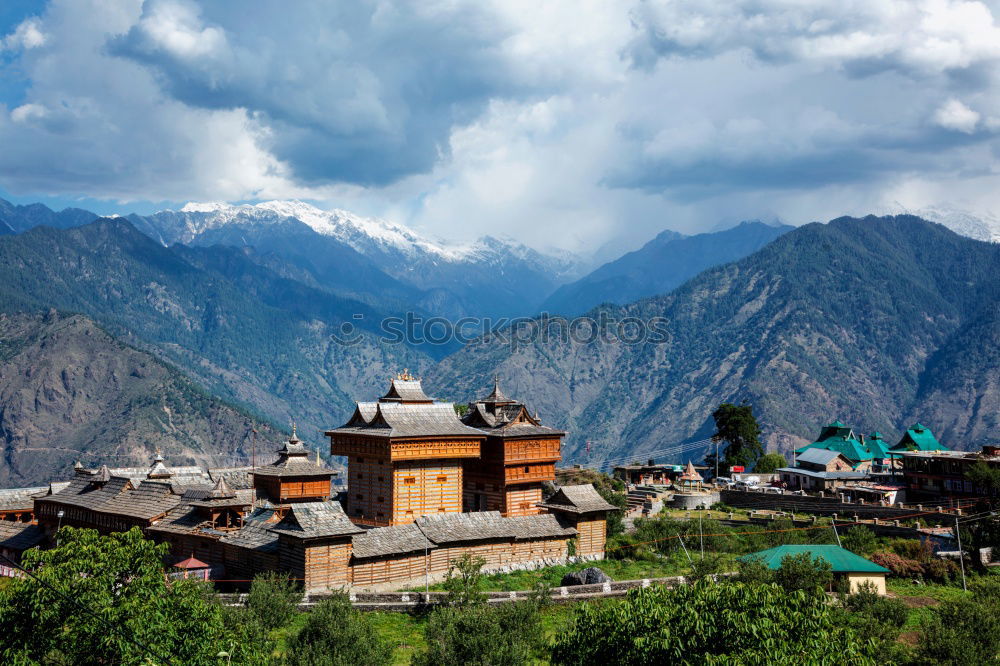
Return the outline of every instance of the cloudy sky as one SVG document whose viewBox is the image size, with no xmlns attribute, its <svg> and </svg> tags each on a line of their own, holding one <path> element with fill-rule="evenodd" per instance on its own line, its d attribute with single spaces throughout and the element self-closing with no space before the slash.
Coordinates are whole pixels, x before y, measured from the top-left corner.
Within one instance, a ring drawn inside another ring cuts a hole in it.
<svg viewBox="0 0 1000 666">
<path fill-rule="evenodd" d="M 0 196 L 19 202 L 41 200 L 55 207 L 74 204 L 101 212 L 146 212 L 191 201 L 247 201 L 298 198 L 403 222 L 435 235 L 462 239 L 485 232 L 506 234 L 534 245 L 586 250 L 605 243 L 634 244 L 665 228 L 696 232 L 747 218 L 778 218 L 795 224 L 849 214 L 942 204 L 982 213 L 1000 211 L 997 153 L 1000 148 L 1000 0 L 752 0 L 566 1 L 502 0 L 383 2 L 196 2 L 192 0 L 1 0 L 0 5 Z"/>
</svg>

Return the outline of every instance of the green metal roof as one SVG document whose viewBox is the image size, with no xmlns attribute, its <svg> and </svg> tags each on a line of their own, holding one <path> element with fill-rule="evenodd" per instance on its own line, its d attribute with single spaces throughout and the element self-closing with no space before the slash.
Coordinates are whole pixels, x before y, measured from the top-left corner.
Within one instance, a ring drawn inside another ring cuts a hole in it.
<svg viewBox="0 0 1000 666">
<path fill-rule="evenodd" d="M 784 557 L 808 552 L 813 559 L 819 558 L 829 563 L 834 573 L 889 573 L 889 570 L 843 548 L 835 545 L 784 545 L 743 556 L 737 559 L 747 561 L 753 558 L 758 558 L 770 569 L 778 569 Z"/>
<path fill-rule="evenodd" d="M 896 446 L 891 449 L 895 451 L 905 450 L 912 451 L 938 451 L 949 450 L 938 442 L 930 429 L 920 423 L 916 423 L 908 429 Z"/>
<path fill-rule="evenodd" d="M 796 450 L 796 454 L 800 454 L 811 448 L 825 449 L 838 452 L 842 454 L 855 466 L 861 462 L 873 459 L 872 453 L 868 450 L 857 440 L 852 438 L 848 439 L 829 438 L 824 440 L 818 441 Z"/>
<path fill-rule="evenodd" d="M 869 450 L 875 459 L 880 459 L 899 458 L 900 454 L 891 452 L 891 447 L 882 437 L 881 433 L 874 432 L 866 442 Z"/>
</svg>

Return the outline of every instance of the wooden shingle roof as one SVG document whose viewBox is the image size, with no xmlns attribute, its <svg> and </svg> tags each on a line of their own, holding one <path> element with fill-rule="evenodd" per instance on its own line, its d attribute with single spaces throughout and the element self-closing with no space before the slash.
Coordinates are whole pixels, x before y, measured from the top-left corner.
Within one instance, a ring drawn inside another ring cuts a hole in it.
<svg viewBox="0 0 1000 666">
<path fill-rule="evenodd" d="M 452 403 L 418 403 L 378 402 L 374 413 L 369 421 L 363 422 L 354 417 L 343 426 L 326 434 L 356 434 L 386 438 L 437 436 L 462 436 L 480 439 L 484 438 L 484 432 L 463 424 L 456 414 Z M 360 407 L 356 411 L 356 415 L 363 413 Z"/>
<path fill-rule="evenodd" d="M 255 468 L 252 473 L 256 476 L 267 477 L 303 477 L 330 478 L 335 472 L 321 464 L 317 464 L 309 460 L 309 451 L 294 434 L 278 452 L 279 456 L 278 460 L 270 465 Z"/>
<path fill-rule="evenodd" d="M 0 489 L 0 510 L 4 511 L 29 510 L 33 509 L 35 496 L 40 496 L 46 494 L 49 488 L 47 485 L 40 487 L 34 487 L 7 489 Z"/>
<path fill-rule="evenodd" d="M 96 508 L 101 512 L 149 520 L 162 516 L 180 504 L 182 496 L 174 493 L 173 486 L 167 481 L 160 481 L 146 480 L 136 489 L 124 492 L 110 499 L 101 506 Z"/>
<path fill-rule="evenodd" d="M 278 549 L 279 535 L 271 531 L 265 522 L 254 520 L 248 520 L 241 529 L 226 534 L 221 538 L 220 542 L 247 549 L 262 552 L 276 552 Z"/>
</svg>

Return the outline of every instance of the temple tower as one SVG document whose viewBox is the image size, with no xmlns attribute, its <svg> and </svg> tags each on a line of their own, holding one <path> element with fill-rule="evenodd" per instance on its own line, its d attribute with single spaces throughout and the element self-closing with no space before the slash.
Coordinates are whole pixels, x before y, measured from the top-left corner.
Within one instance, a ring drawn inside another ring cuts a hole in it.
<svg viewBox="0 0 1000 666">
<path fill-rule="evenodd" d="M 466 461 L 463 499 L 466 511 L 498 511 L 505 516 L 533 515 L 541 512 L 537 505 L 542 501 L 542 482 L 555 481 L 555 465 L 561 458 L 561 440 L 565 432 L 542 425 L 536 414 L 532 416 L 525 405 L 504 395 L 499 386 L 499 380 L 495 378 L 493 391 L 486 397 L 469 405 L 469 410 L 463 418 L 463 423 L 487 433 L 480 459 Z"/>
<path fill-rule="evenodd" d="M 423 392 L 420 381 L 405 372 L 392 380 L 388 392 L 376 402 L 359 402 L 350 420 L 342 426 L 326 433 L 331 439 L 331 454 L 348 457 L 348 491 L 345 503 L 348 517 L 357 524 L 383 526 L 413 523 L 419 516 L 462 512 L 463 460 L 479 459 L 484 433 L 460 422 L 452 403 L 436 402 Z"/>
</svg>

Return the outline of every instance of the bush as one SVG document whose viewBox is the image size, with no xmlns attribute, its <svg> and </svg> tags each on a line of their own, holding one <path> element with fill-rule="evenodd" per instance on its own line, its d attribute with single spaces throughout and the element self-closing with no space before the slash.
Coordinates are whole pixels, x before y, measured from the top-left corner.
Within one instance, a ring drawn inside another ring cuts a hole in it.
<svg viewBox="0 0 1000 666">
<path fill-rule="evenodd" d="M 997 590 L 993 588 L 986 598 L 974 593 L 973 598 L 946 602 L 937 607 L 931 609 L 931 617 L 923 627 L 923 637 L 917 652 L 917 663 L 950 666 L 995 663 L 1000 652 L 1000 618 Z"/>
<path fill-rule="evenodd" d="M 936 559 L 932 559 L 922 565 L 923 575 L 928 579 L 940 583 L 949 583 L 960 575 L 960 565 L 951 560 Z"/>
<path fill-rule="evenodd" d="M 780 565 L 775 572 L 775 582 L 788 592 L 800 590 L 810 592 L 821 592 L 833 581 L 832 566 L 821 558 L 813 558 L 807 551 L 796 555 L 787 555 L 783 557 Z"/>
<path fill-rule="evenodd" d="M 866 527 L 859 525 L 850 528 L 842 538 L 842 546 L 846 549 L 854 553 L 863 557 L 867 557 L 877 549 L 878 545 L 878 540 L 874 533 Z"/>
<path fill-rule="evenodd" d="M 902 557 L 894 552 L 875 552 L 870 558 L 872 562 L 889 569 L 892 575 L 903 578 L 911 578 L 923 575 L 923 567 L 920 562 Z"/>
<path fill-rule="evenodd" d="M 428 619 L 425 633 L 428 645 L 427 651 L 417 656 L 413 663 L 417 666 L 463 666 L 467 664 L 488 664 L 492 666 L 514 666 L 530 662 L 534 651 L 543 645 L 543 634 L 536 602 L 524 601 L 493 606 L 479 605 L 468 607 L 445 607 L 434 610 Z"/>
<path fill-rule="evenodd" d="M 381 666 L 391 663 L 392 647 L 381 637 L 363 614 L 353 608 L 345 595 L 338 595 L 320 603 L 310 612 L 301 631 L 289 641 L 287 662 L 293 666 Z"/>
<path fill-rule="evenodd" d="M 267 572 L 254 577 L 247 601 L 247 609 L 250 617 L 260 624 L 265 630 L 272 630 L 286 625 L 297 612 L 297 606 L 301 602 L 303 594 L 294 581 L 284 574 L 276 572 Z"/>
<path fill-rule="evenodd" d="M 482 589 L 482 575 L 481 570 L 486 560 L 481 557 L 474 557 L 466 552 L 462 557 L 452 562 L 444 582 L 444 587 L 447 593 L 447 604 L 455 606 L 465 607 L 485 603 L 487 598 Z"/>
<path fill-rule="evenodd" d="M 631 590 L 623 601 L 615 604 L 582 603 L 578 606 L 573 629 L 561 634 L 553 650 L 552 664 L 631 664 L 704 663 L 758 664 L 781 663 L 847 663 L 861 665 L 876 663 L 876 642 L 839 622 L 835 611 L 823 597 L 797 592 L 787 594 L 775 585 L 748 585 L 730 582 L 702 583 L 670 589 L 660 586 Z"/>
<path fill-rule="evenodd" d="M 905 623 L 909 613 L 907 606 L 899 600 L 886 598 L 878 593 L 872 584 L 866 583 L 857 591 L 846 598 L 845 606 L 848 610 L 866 616 L 875 624 L 868 626 L 892 628 L 897 635 L 899 630 Z"/>
<path fill-rule="evenodd" d="M 760 557 L 751 557 L 744 560 L 738 560 L 737 563 L 738 572 L 735 580 L 745 584 L 770 584 L 774 583 L 775 579 L 774 571 L 769 568 Z"/>
<path fill-rule="evenodd" d="M 704 558 L 700 558 L 695 556 L 691 563 L 691 572 L 688 577 L 695 581 L 702 580 L 711 576 L 722 572 L 726 561 L 725 556 L 717 553 L 706 553 Z"/>
</svg>

